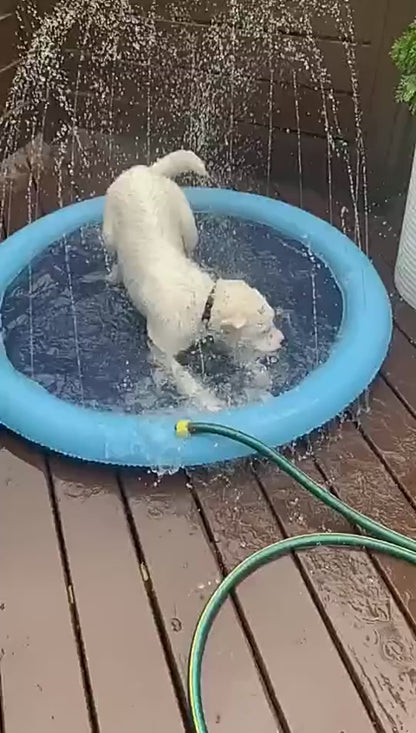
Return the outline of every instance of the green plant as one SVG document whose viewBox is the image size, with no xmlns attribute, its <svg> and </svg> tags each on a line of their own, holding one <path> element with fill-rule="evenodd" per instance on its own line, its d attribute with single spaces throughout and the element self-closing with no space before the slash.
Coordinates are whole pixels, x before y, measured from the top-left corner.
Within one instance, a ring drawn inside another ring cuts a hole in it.
<svg viewBox="0 0 416 733">
<path fill-rule="evenodd" d="M 411 113 L 416 115 L 416 19 L 395 42 L 392 47 L 391 54 L 392 59 L 401 74 L 401 78 L 397 90 L 396 97 L 397 101 L 405 103 L 408 105 Z"/>
</svg>

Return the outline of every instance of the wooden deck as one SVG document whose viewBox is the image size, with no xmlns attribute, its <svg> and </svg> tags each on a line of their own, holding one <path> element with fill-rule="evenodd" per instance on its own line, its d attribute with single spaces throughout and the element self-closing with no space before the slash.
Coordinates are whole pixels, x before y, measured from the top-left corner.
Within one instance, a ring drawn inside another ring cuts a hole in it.
<svg viewBox="0 0 416 733">
<path fill-rule="evenodd" d="M 0 435 L 0 589 L 1 733 L 136 733 L 140 731 L 190 731 L 185 690 L 188 650 L 198 616 L 215 585 L 239 560 L 280 537 L 316 531 L 348 530 L 347 524 L 303 492 L 269 465 L 241 463 L 227 470 L 191 472 L 162 477 L 131 471 L 108 470 L 47 456 L 4 431 Z M 246 581 L 218 617 L 207 650 L 203 684 L 210 731 L 248 733 L 413 733 L 416 729 L 416 568 L 367 553 L 325 549 L 282 560 Z M 395 315 L 395 330 L 390 354 L 371 392 L 371 410 L 321 435 L 303 461 L 303 467 L 348 503 L 397 530 L 416 537 L 416 314 L 392 292 Z M 55 184 L 49 173 L 33 177 L 30 200 L 15 186 L 5 224 L 9 233 L 26 222 L 28 208 L 34 216 L 56 207 Z M 393 242 L 378 235 L 385 230 L 372 220 L 371 252 L 386 284 L 392 290 Z M 64 201 L 75 195 L 64 183 Z"/>
</svg>

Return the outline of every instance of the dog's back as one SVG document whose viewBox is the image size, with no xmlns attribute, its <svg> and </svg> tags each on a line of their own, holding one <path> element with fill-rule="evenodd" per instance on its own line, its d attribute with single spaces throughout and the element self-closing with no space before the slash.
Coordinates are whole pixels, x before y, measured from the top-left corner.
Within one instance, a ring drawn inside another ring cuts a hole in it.
<svg viewBox="0 0 416 733">
<path fill-rule="evenodd" d="M 113 253 L 130 248 L 132 238 L 137 251 L 150 242 L 156 247 L 158 240 L 165 248 L 168 243 L 185 251 L 188 255 L 192 253 L 197 243 L 197 234 L 193 215 L 183 192 L 172 179 L 183 173 L 192 172 L 202 175 L 207 175 L 204 163 L 192 151 L 178 150 L 162 158 L 149 167 L 142 165 L 134 166 L 120 175 L 110 186 L 107 192 L 104 211 L 103 234 L 106 248 Z"/>
<path fill-rule="evenodd" d="M 131 246 L 133 240 L 136 251 L 140 250 L 142 246 L 148 247 L 150 243 L 155 247 L 160 243 L 175 240 L 178 232 L 178 218 L 174 203 L 177 196 L 175 183 L 167 178 L 156 176 L 146 166 L 135 166 L 122 174 L 112 183 L 107 192 L 104 210 L 103 232 L 106 246 L 110 251 L 116 251 L 120 254 Z"/>
</svg>

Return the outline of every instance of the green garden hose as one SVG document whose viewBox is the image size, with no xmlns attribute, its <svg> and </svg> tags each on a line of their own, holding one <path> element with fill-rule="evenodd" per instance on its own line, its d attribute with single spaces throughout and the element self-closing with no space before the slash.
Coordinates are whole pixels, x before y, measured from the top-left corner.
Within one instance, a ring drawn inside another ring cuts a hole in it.
<svg viewBox="0 0 416 733">
<path fill-rule="evenodd" d="M 193 638 L 190 655 L 188 673 L 188 690 L 190 710 L 195 733 L 208 733 L 202 700 L 201 679 L 202 661 L 208 637 L 214 621 L 219 611 L 233 590 L 245 579 L 259 568 L 284 555 L 297 551 L 323 546 L 352 547 L 377 551 L 409 562 L 416 565 L 416 541 L 386 527 L 350 507 L 317 483 L 279 453 L 255 438 L 239 431 L 217 424 L 183 421 L 179 421 L 176 426 L 177 435 L 183 437 L 195 434 L 210 434 L 227 438 L 244 445 L 271 461 L 313 495 L 345 517 L 348 521 L 372 536 L 368 537 L 351 534 L 337 533 L 317 533 L 285 539 L 262 549 L 249 557 L 237 566 L 219 585 L 207 603 L 199 619 Z"/>
</svg>

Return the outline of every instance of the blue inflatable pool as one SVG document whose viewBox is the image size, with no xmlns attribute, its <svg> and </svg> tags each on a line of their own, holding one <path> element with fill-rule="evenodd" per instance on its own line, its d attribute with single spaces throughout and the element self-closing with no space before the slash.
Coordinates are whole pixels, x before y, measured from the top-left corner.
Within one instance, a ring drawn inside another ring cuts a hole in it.
<svg viewBox="0 0 416 733">
<path fill-rule="evenodd" d="M 41 219 L 12 235 L 0 248 L 1 345 L 0 350 L 0 422 L 22 436 L 49 449 L 80 459 L 122 465 L 169 468 L 214 463 L 243 455 L 242 446 L 208 437 L 178 440 L 173 429 L 178 418 L 216 421 L 250 433 L 273 446 L 285 445 L 319 427 L 345 409 L 372 382 L 386 354 L 391 336 L 391 312 L 388 296 L 372 264 L 352 242 L 327 223 L 299 209 L 268 198 L 226 190 L 193 188 L 186 191 L 201 230 L 201 261 L 222 275 L 243 276 L 260 289 L 281 312 L 281 324 L 287 343 L 271 368 L 273 375 L 272 394 L 262 395 L 251 392 L 222 356 L 196 350 L 186 358 L 210 387 L 217 389 L 230 406 L 216 415 L 200 415 L 168 388 L 156 385 L 147 359 L 144 325 L 121 291 L 109 287 L 104 276 L 108 268 L 98 236 L 104 201 L 102 197 L 69 206 Z"/>
</svg>

